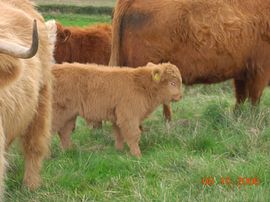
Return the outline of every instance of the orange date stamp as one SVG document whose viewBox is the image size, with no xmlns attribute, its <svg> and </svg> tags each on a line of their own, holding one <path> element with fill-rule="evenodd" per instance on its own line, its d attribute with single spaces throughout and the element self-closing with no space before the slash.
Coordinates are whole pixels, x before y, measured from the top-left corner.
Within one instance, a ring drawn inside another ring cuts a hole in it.
<svg viewBox="0 0 270 202">
<path fill-rule="evenodd" d="M 202 185 L 205 186 L 212 186 L 217 184 L 230 187 L 229 186 L 233 187 L 233 186 L 237 185 L 239 189 L 243 187 L 245 187 L 250 186 L 248 187 L 254 186 L 258 186 L 260 183 L 260 181 L 258 177 L 244 177 L 240 176 L 235 180 L 234 178 L 234 180 L 230 177 L 228 176 L 224 177 L 222 176 L 217 178 L 215 177 L 209 176 L 207 177 L 203 177 L 201 181 Z"/>
</svg>

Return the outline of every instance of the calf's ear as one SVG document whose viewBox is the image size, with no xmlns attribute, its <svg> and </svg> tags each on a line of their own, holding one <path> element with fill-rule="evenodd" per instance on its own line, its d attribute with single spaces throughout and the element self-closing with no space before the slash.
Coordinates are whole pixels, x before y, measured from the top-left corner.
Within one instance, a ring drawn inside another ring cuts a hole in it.
<svg viewBox="0 0 270 202">
<path fill-rule="evenodd" d="M 64 29 L 63 34 L 64 32 L 64 37 L 63 42 L 65 42 L 70 38 L 71 34 L 70 30 L 66 29 Z"/>
<path fill-rule="evenodd" d="M 159 83 L 161 79 L 161 70 L 157 68 L 156 68 L 152 70 L 152 78 L 155 82 Z"/>
</svg>

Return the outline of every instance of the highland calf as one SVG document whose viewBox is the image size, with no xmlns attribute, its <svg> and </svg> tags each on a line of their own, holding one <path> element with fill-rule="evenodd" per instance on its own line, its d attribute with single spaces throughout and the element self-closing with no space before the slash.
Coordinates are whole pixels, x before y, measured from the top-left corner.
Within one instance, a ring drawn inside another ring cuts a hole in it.
<svg viewBox="0 0 270 202">
<path fill-rule="evenodd" d="M 173 0 L 153 0 L 149 1 L 133 0 L 117 0 L 115 8 L 112 26 L 112 48 L 110 62 L 110 66 L 126 66 L 135 67 L 144 65 L 148 62 L 158 63 L 169 61 L 174 64 L 180 69 L 183 79 L 183 83 L 190 85 L 198 83 L 203 83 L 208 84 L 220 82 L 230 79 L 234 79 L 235 90 L 237 105 L 248 99 L 254 104 L 258 103 L 264 89 L 270 79 L 270 0 L 264 0 Z M 169 108 L 165 108 L 165 114 L 170 119 L 170 112 Z"/>
<path fill-rule="evenodd" d="M 49 150 L 50 137 L 51 111 L 51 62 L 53 58 L 52 52 L 53 46 L 49 46 L 48 33 L 43 18 L 34 8 L 31 2 L 27 0 L 0 0 L 1 13 L 0 18 L 0 109 L 0 197 L 3 198 L 4 186 L 5 164 L 5 151 L 16 137 L 20 137 L 25 159 L 25 165 L 24 184 L 31 189 L 38 187 L 40 183 L 40 172 L 43 159 L 47 154 Z"/>
<path fill-rule="evenodd" d="M 71 146 L 70 135 L 74 128 L 77 115 L 84 117 L 89 122 L 106 120 L 112 122 L 115 136 L 115 145 L 117 149 L 122 150 L 125 141 L 128 145 L 132 154 L 137 157 L 141 156 L 139 145 L 140 136 L 141 132 L 139 127 L 141 122 L 159 105 L 168 103 L 171 101 L 178 101 L 181 97 L 181 78 L 180 73 L 177 67 L 169 63 L 165 63 L 157 65 L 150 63 L 145 66 L 134 69 L 132 68 L 107 67 L 93 64 L 80 64 L 76 63 L 72 64 L 65 63 L 61 65 L 55 65 L 52 71 L 55 78 L 53 98 L 53 131 L 59 133 L 63 149 Z"/>
<path fill-rule="evenodd" d="M 100 25 L 90 26 L 85 28 L 75 27 L 65 27 L 58 22 L 56 23 L 57 29 L 57 40 L 56 40 L 54 56 L 56 63 L 61 63 L 66 62 L 73 63 L 71 62 L 88 63 L 94 63 L 99 64 L 108 65 L 110 57 L 111 47 L 111 25 Z"/>
</svg>

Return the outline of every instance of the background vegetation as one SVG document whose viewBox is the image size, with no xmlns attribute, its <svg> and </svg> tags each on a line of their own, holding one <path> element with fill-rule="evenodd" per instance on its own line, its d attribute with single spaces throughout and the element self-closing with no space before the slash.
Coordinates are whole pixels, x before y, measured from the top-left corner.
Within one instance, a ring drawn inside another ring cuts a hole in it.
<svg viewBox="0 0 270 202">
<path fill-rule="evenodd" d="M 183 100 L 173 104 L 174 117 L 170 124 L 164 124 L 161 107 L 157 109 L 144 123 L 145 132 L 143 132 L 140 145 L 143 156 L 140 160 L 133 158 L 126 147 L 124 152 L 117 152 L 114 148 L 114 142 L 110 123 L 105 123 L 102 129 L 94 130 L 88 127 L 83 119 L 78 118 L 76 130 L 72 136 L 74 148 L 66 152 L 62 152 L 59 146 L 59 140 L 57 136 L 53 137 L 51 149 L 51 157 L 45 161 L 42 172 L 43 186 L 35 192 L 31 192 L 22 186 L 23 170 L 23 159 L 19 149 L 19 144 L 14 143 L 10 150 L 8 175 L 6 181 L 7 186 L 6 201 L 55 201 L 59 202 L 74 201 L 207 201 L 270 201 L 270 90 L 266 89 L 258 107 L 252 107 L 246 102 L 239 110 L 234 111 L 234 98 L 231 81 L 214 85 L 198 85 L 185 87 Z M 66 25 L 76 25 L 83 26 L 103 22 L 110 23 L 110 16 L 103 15 L 99 16 L 56 13 L 43 13 L 46 19 L 55 18 Z M 250 185 L 246 179 L 244 184 L 240 183 L 242 178 L 257 179 L 257 185 Z M 208 177 L 213 177 L 215 183 L 211 186 L 201 183 Z M 222 178 L 230 179 L 230 183 L 222 184 Z"/>
<path fill-rule="evenodd" d="M 114 7 L 116 0 L 35 0 L 33 1 L 37 3 L 37 5 L 68 5 L 85 6 L 89 6 L 89 5 L 97 7 L 107 6 L 110 7 Z"/>
</svg>

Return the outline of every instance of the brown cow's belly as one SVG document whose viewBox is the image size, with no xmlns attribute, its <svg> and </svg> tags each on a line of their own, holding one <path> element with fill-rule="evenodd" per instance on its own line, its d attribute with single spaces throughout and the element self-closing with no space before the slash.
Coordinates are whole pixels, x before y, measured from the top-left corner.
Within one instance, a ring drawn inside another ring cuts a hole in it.
<svg viewBox="0 0 270 202">
<path fill-rule="evenodd" d="M 183 77 L 183 83 L 187 85 L 198 84 L 210 84 L 222 82 L 236 77 L 241 73 L 241 70 L 237 71 L 239 72 L 233 71 L 235 72 L 226 72 L 228 73 L 222 72 L 209 72 L 200 74 L 196 74 L 196 71 L 184 73 L 182 73 Z M 181 67 L 180 70 L 181 72 Z"/>
<path fill-rule="evenodd" d="M 148 61 L 155 63 L 166 62 L 170 62 L 176 65 L 179 69 L 182 75 L 183 83 L 189 85 L 201 83 L 208 84 L 222 82 L 234 78 L 238 77 L 243 71 L 244 67 L 244 59 L 240 60 L 235 60 L 229 56 L 225 55 L 211 55 L 197 56 L 191 53 L 183 51 L 175 52 L 172 55 L 171 53 L 169 58 L 165 59 L 161 57 L 144 54 L 140 54 L 135 50 L 133 49 L 130 54 L 124 62 L 124 65 L 129 66 L 136 67 L 146 65 Z"/>
<path fill-rule="evenodd" d="M 252 52 L 255 51 L 252 47 L 241 44 L 234 45 L 238 48 L 235 50 L 227 50 L 224 48 L 219 48 L 206 44 L 199 47 L 195 47 L 185 43 L 181 43 L 176 36 L 174 43 L 170 43 L 166 36 L 169 33 L 159 34 L 161 33 L 157 27 L 144 27 L 141 29 L 133 29 L 132 25 L 126 25 L 127 27 L 123 34 L 123 45 L 120 50 L 120 65 L 127 66 L 136 67 L 145 65 L 149 62 L 157 63 L 166 62 L 170 62 L 176 65 L 180 71 L 183 79 L 183 83 L 187 84 L 206 83 L 215 83 L 238 77 L 245 68 L 245 63 L 249 57 L 253 57 Z"/>
<path fill-rule="evenodd" d="M 239 76 L 245 67 L 245 62 L 246 58 L 243 54 L 237 57 L 233 57 L 226 53 L 221 54 L 217 54 L 216 50 L 206 48 L 201 50 L 200 52 L 195 52 L 192 48 L 189 53 L 188 49 L 176 51 L 169 59 L 173 63 L 178 66 L 182 76 L 183 83 L 188 84 L 194 84 L 203 83 L 208 84 L 220 82 L 237 77 Z"/>
<path fill-rule="evenodd" d="M 97 122 L 102 121 L 109 121 L 114 122 L 116 121 L 116 117 L 114 108 L 112 107 L 107 107 L 90 104 L 89 105 L 89 109 L 85 109 L 79 113 L 81 116 L 89 120 Z"/>
</svg>

